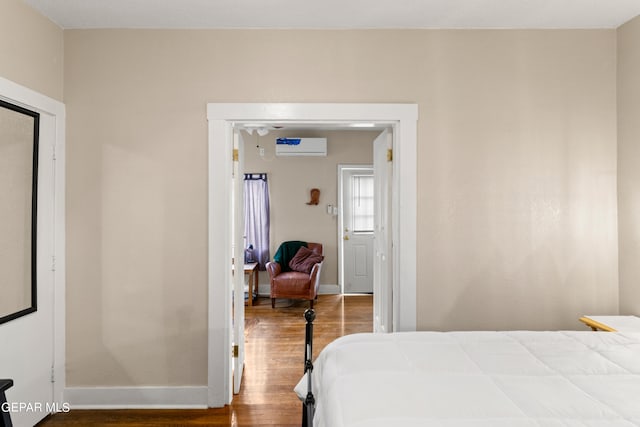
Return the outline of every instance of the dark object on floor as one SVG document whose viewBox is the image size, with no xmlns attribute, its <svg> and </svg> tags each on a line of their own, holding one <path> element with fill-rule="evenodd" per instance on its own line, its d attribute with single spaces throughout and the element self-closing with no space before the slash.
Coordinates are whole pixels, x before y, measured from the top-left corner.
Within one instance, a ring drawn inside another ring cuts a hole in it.
<svg viewBox="0 0 640 427">
<path fill-rule="evenodd" d="M 0 427 L 11 427 L 13 426 L 7 404 L 6 394 L 6 390 L 13 386 L 13 380 L 9 379 L 0 379 L 0 413 L 1 417 L 0 422 Z M 7 411 L 4 410 L 7 409 Z"/>
</svg>

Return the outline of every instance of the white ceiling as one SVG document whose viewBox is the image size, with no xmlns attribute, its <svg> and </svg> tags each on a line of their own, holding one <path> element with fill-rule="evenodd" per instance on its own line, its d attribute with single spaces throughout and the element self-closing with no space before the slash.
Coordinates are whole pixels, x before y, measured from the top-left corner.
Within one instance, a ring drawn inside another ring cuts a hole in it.
<svg viewBox="0 0 640 427">
<path fill-rule="evenodd" d="M 65 29 L 108 28 L 290 28 L 331 29 L 384 28 L 445 28 L 449 29 L 472 28 L 526 28 L 530 29 L 565 28 L 615 28 L 640 14 L 640 0 L 23 0 Z"/>
</svg>

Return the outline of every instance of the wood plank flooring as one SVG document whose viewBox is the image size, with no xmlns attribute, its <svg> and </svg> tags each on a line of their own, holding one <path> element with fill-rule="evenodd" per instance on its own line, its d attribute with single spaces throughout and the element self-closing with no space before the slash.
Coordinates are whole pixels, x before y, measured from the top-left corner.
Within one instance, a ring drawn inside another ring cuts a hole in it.
<svg viewBox="0 0 640 427">
<path fill-rule="evenodd" d="M 246 325 L 245 329 L 246 345 L 246 357 L 243 381 L 240 394 L 234 397 L 232 404 L 223 408 L 194 410 L 75 410 L 50 416 L 38 426 L 182 426 L 262 426 L 299 427 L 301 420 L 301 404 L 292 390 L 303 374 L 304 344 L 304 311 L 308 306 L 308 302 L 283 300 L 277 300 L 276 309 L 271 309 L 270 298 L 259 298 L 253 307 L 246 307 Z M 338 295 L 321 295 L 314 307 L 316 311 L 316 320 L 314 324 L 314 359 L 328 343 L 341 336 L 361 332 L 371 332 L 373 319 L 371 295 L 342 296 Z"/>
</svg>

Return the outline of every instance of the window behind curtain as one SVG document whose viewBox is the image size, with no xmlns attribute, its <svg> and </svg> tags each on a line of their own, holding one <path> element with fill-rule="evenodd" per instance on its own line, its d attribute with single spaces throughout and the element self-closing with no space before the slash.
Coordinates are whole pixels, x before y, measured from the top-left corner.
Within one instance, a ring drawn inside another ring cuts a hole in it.
<svg viewBox="0 0 640 427">
<path fill-rule="evenodd" d="M 269 196 L 267 177 L 267 173 L 249 173 L 244 175 L 244 197 L 246 246 L 253 245 L 254 255 L 259 264 L 259 269 L 263 271 L 270 257 L 269 249 L 270 219 Z"/>
</svg>

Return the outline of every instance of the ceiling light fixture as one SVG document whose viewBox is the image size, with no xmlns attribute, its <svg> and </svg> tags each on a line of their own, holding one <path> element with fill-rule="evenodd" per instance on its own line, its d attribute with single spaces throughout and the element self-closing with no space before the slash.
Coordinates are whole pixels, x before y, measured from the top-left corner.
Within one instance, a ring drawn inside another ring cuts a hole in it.
<svg viewBox="0 0 640 427">
<path fill-rule="evenodd" d="M 267 135 L 269 132 L 267 125 L 263 124 L 254 123 L 244 124 L 244 129 L 249 135 L 253 135 L 253 131 L 255 130 L 258 134 L 258 135 L 263 136 Z"/>
</svg>

